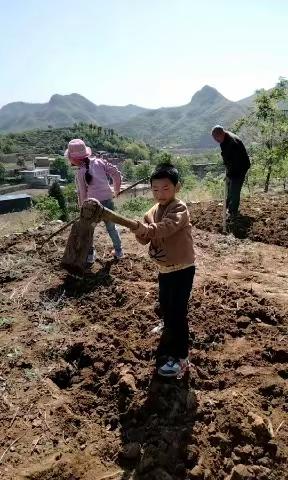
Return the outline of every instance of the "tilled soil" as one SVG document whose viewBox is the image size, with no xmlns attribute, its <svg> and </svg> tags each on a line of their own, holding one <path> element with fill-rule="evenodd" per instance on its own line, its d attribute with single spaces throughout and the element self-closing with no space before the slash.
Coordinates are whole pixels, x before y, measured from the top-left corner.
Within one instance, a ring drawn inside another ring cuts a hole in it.
<svg viewBox="0 0 288 480">
<path fill-rule="evenodd" d="M 41 253 L 34 251 L 46 231 L 7 238 L 2 242 L 0 278 L 2 288 L 0 297 L 1 313 L 0 389 L 2 397 L 0 447 L 0 467 L 3 479 L 50 480 L 100 480 L 104 479 L 173 480 L 189 479 L 220 480 L 284 480 L 287 471 L 288 435 L 288 387 L 287 310 L 278 302 L 210 273 L 209 278 L 199 272 L 189 309 L 191 368 L 188 374 L 178 380 L 161 380 L 155 373 L 155 359 L 160 338 L 150 332 L 159 320 L 155 310 L 157 295 L 157 276 L 154 265 L 144 255 L 140 248 L 120 262 L 114 263 L 108 259 L 83 278 L 69 276 L 58 267 L 66 238 L 59 238 Z M 101 232 L 99 254 L 105 257 L 107 237 Z M 201 236 L 196 234 L 196 249 L 208 248 Z M 132 236 L 124 232 L 123 239 L 129 246 Z"/>
<path fill-rule="evenodd" d="M 242 239 L 246 238 L 260 242 L 288 247 L 288 195 L 284 194 L 276 197 L 270 196 L 260 196 L 247 198 L 242 200 L 239 215 L 233 222 L 227 222 L 227 232 L 232 233 L 237 237 Z M 223 206 L 216 202 L 195 203 L 190 206 L 191 221 L 194 226 L 200 229 L 207 230 L 211 232 L 222 233 L 223 229 Z"/>
</svg>

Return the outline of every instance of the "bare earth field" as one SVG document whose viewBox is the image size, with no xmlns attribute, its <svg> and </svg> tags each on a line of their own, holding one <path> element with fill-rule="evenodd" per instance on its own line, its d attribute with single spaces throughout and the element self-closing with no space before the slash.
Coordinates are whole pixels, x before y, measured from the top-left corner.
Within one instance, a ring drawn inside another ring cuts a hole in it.
<svg viewBox="0 0 288 480">
<path fill-rule="evenodd" d="M 288 193 L 275 196 L 260 195 L 243 199 L 241 203 L 241 213 L 233 225 L 227 225 L 229 231 L 239 238 L 250 238 L 251 240 L 288 247 Z M 222 233 L 223 220 L 222 219 L 222 205 L 217 202 L 202 203 L 192 204 L 191 211 L 191 220 L 194 226 L 209 231 Z"/>
<path fill-rule="evenodd" d="M 154 309 L 157 298 L 157 276 L 154 265 L 147 257 L 146 250 L 137 244 L 129 231 L 121 229 L 126 258 L 116 264 L 109 260 L 110 242 L 102 226 L 97 229 L 94 242 L 103 264 L 96 263 L 90 275 L 83 278 L 69 276 L 59 266 L 67 235 L 56 237 L 40 254 L 37 247 L 55 225 L 0 239 L 0 306 L 0 391 L 1 395 L 0 472 L 2 479 L 51 480 L 189 480 L 283 480 L 287 478 L 288 436 L 288 343 L 287 339 L 288 261 L 287 238 L 271 230 L 269 222 L 262 222 L 262 237 L 236 238 L 232 235 L 222 236 L 208 220 L 211 211 L 201 206 L 202 226 L 206 231 L 194 229 L 197 258 L 197 274 L 189 311 L 191 335 L 191 368 L 188 376 L 175 380 L 161 380 L 155 374 L 155 355 L 160 338 L 150 333 L 158 318 Z M 283 197 L 277 208 L 285 226 L 286 205 Z M 258 218 L 264 218 L 267 207 L 258 200 Z M 246 200 L 244 215 L 257 215 Z M 198 207 L 192 206 L 191 216 L 194 224 Z M 200 212 L 197 227 L 201 226 Z"/>
</svg>

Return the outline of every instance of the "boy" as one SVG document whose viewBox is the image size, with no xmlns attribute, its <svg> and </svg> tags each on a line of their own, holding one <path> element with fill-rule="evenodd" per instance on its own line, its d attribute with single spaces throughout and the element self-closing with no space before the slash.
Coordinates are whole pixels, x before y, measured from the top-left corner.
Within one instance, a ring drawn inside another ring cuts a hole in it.
<svg viewBox="0 0 288 480">
<path fill-rule="evenodd" d="M 159 301 L 164 320 L 164 328 L 167 335 L 166 355 L 168 359 L 158 370 L 159 375 L 167 377 L 176 377 L 182 374 L 189 367 L 188 350 L 189 333 L 187 315 L 187 309 L 195 272 L 194 262 L 195 258 L 193 246 L 192 231 L 188 210 L 186 204 L 175 197 L 180 188 L 178 171 L 172 164 L 164 163 L 157 166 L 150 179 L 153 196 L 157 203 L 145 214 L 144 223 L 139 222 L 137 228 L 133 232 L 140 243 L 145 244 L 150 243 L 149 250 L 150 257 L 155 260 L 159 268 Z"/>
</svg>

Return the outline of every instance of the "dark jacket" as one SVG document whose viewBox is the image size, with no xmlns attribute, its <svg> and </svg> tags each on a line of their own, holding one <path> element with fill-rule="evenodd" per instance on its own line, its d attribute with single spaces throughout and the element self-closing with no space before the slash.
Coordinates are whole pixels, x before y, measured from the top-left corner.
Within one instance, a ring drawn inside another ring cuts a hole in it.
<svg viewBox="0 0 288 480">
<path fill-rule="evenodd" d="M 220 144 L 221 152 L 224 164 L 226 168 L 227 176 L 230 178 L 237 178 L 244 177 L 250 167 L 250 161 L 245 147 L 243 143 L 240 138 L 236 135 L 230 132 L 225 132 L 225 137 L 224 141 Z"/>
</svg>

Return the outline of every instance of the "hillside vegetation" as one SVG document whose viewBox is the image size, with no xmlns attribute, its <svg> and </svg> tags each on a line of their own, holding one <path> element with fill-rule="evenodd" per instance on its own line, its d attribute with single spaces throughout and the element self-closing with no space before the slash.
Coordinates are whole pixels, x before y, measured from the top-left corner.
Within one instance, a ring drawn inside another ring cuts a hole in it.
<svg viewBox="0 0 288 480">
<path fill-rule="evenodd" d="M 54 155 L 63 155 L 69 141 L 73 138 L 81 138 L 90 146 L 95 150 L 105 150 L 117 153 L 125 153 L 132 158 L 145 159 L 149 157 L 150 149 L 142 143 L 138 143 L 126 137 L 121 136 L 115 133 L 113 129 L 105 129 L 102 127 L 91 124 L 79 123 L 70 127 L 60 128 L 49 128 L 42 130 L 38 129 L 19 133 L 11 133 L 4 135 L 0 135 L 0 154 L 17 153 L 35 155 L 49 154 Z"/>
</svg>

